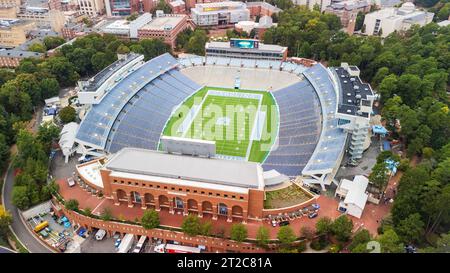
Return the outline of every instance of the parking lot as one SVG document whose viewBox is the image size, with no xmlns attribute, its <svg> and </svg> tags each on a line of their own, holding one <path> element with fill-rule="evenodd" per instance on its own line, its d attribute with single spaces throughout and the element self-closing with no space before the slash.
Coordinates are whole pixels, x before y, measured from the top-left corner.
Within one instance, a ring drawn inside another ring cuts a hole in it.
<svg viewBox="0 0 450 273">
<path fill-rule="evenodd" d="M 118 251 L 114 245 L 117 238 L 118 238 L 118 233 L 114 236 L 110 237 L 106 236 L 101 240 L 96 240 L 95 235 L 98 230 L 94 230 L 89 236 L 81 245 L 81 253 L 116 253 Z M 145 245 L 141 252 L 142 253 L 154 253 L 154 247 L 156 244 L 156 242 L 150 243 L 149 239 L 147 238 Z M 135 239 L 129 252 L 132 252 L 136 245 L 139 240 Z"/>
</svg>

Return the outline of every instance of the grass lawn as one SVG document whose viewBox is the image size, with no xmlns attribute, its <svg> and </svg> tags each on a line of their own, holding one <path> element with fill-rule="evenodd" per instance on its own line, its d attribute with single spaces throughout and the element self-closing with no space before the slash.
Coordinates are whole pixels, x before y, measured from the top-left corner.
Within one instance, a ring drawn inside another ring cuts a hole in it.
<svg viewBox="0 0 450 273">
<path fill-rule="evenodd" d="M 287 207 L 302 203 L 307 201 L 313 197 L 298 186 L 293 184 L 288 187 L 282 189 L 271 191 L 266 191 L 266 199 L 264 202 L 264 209 L 271 209 Z"/>
<path fill-rule="evenodd" d="M 241 157 L 247 158 L 248 161 L 263 162 L 267 156 L 278 132 L 278 112 L 276 106 L 275 101 L 270 92 L 231 89 L 214 87 L 205 87 L 190 97 L 176 110 L 168 121 L 163 131 L 163 135 L 168 136 L 173 136 L 216 141 L 216 153 L 221 155 Z M 256 114 L 258 110 L 265 113 L 265 117 L 262 131 L 261 138 L 252 140 L 250 139 L 256 119 Z M 182 124 L 185 119 L 192 122 L 184 125 L 186 129 L 180 129 Z M 210 92 L 217 91 L 225 94 L 215 94 Z"/>
</svg>

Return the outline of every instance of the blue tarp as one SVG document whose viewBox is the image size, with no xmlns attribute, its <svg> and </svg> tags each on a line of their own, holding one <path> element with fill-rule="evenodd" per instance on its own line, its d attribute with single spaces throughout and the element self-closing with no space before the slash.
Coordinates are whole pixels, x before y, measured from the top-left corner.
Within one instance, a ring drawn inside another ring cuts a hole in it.
<svg viewBox="0 0 450 273">
<path fill-rule="evenodd" d="M 389 158 L 385 160 L 386 166 L 386 168 L 390 171 L 395 175 L 396 171 L 397 173 L 397 168 L 399 164 L 400 163 Z"/>
<path fill-rule="evenodd" d="M 383 150 L 385 151 L 389 151 L 391 150 L 391 146 L 389 141 L 385 140 L 383 142 Z"/>
<path fill-rule="evenodd" d="M 372 125 L 372 130 L 374 134 L 386 135 L 388 133 L 387 129 L 382 126 L 378 125 L 374 125 L 373 127 Z"/>
</svg>

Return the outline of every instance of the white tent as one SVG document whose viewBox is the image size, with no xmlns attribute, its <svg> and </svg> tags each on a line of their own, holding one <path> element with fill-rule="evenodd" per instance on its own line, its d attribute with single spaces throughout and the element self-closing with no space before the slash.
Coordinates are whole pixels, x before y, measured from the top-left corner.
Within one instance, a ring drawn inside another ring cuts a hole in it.
<svg viewBox="0 0 450 273">
<path fill-rule="evenodd" d="M 339 203 L 339 210 L 344 211 L 348 214 L 358 218 L 360 218 L 365 207 L 368 197 L 366 190 L 369 182 L 367 178 L 361 175 L 356 175 L 352 181 L 345 179 L 342 180 L 336 192 L 336 196 L 337 195 L 345 199 Z"/>
<path fill-rule="evenodd" d="M 72 122 L 65 125 L 64 126 L 60 134 L 60 136 L 59 145 L 65 158 L 65 162 L 67 163 L 70 155 L 75 151 L 75 146 L 74 148 L 75 141 L 75 137 L 79 126 L 76 122 Z"/>
</svg>

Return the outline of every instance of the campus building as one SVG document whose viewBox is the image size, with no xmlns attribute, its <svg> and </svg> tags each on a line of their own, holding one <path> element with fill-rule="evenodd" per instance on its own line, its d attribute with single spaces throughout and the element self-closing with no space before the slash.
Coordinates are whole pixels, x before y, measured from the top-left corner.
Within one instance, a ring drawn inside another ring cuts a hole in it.
<svg viewBox="0 0 450 273">
<path fill-rule="evenodd" d="M 371 6 L 369 2 L 365 0 L 348 0 L 344 1 L 333 2 L 331 5 L 327 6 L 325 12 L 330 14 L 334 14 L 339 17 L 343 28 L 345 32 L 346 32 L 350 35 L 352 35 L 355 29 L 357 14 L 360 12 L 364 13 L 364 14 L 369 12 Z"/>
<path fill-rule="evenodd" d="M 282 11 L 281 9 L 266 2 L 246 2 L 247 8 L 250 12 L 250 16 L 253 18 L 258 17 L 267 16 L 271 17 L 273 14 L 277 14 Z"/>
<path fill-rule="evenodd" d="M 27 36 L 28 32 L 35 28 L 36 24 L 33 22 L 27 22 L 22 20 L 16 19 L 5 19 L 0 21 L 0 47 L 5 48 L 13 48 L 19 46 L 27 41 Z"/>
<path fill-rule="evenodd" d="M 159 39 L 163 39 L 165 43 L 171 46 L 172 50 L 176 45 L 176 39 L 178 35 L 183 31 L 189 27 L 188 20 L 188 16 L 183 14 L 171 14 L 157 13 L 156 18 L 141 26 L 137 31 L 137 35 L 139 40 L 144 39 L 150 39 L 154 38 Z"/>
<path fill-rule="evenodd" d="M 127 40 L 131 39 L 134 40 L 138 39 L 138 30 L 152 21 L 152 14 L 148 13 L 144 13 L 133 21 L 129 21 L 124 19 L 122 20 L 116 20 L 108 22 L 101 27 L 100 28 L 100 32 L 102 33 L 114 35 L 120 39 Z"/>
<path fill-rule="evenodd" d="M 370 145 L 370 137 L 369 133 L 370 123 L 370 118 L 372 114 L 373 101 L 377 98 L 372 90 L 370 85 L 361 81 L 360 77 L 360 70 L 355 66 L 351 66 L 346 63 L 342 63 L 340 67 L 335 68 L 333 72 L 338 80 L 338 86 L 341 91 L 339 97 L 338 110 L 336 114 L 338 118 L 338 127 L 343 129 L 350 134 L 349 147 L 349 153 L 352 160 L 356 161 L 362 158 L 362 154 Z"/>
<path fill-rule="evenodd" d="M 99 15 L 104 14 L 105 6 L 104 1 L 102 0 L 77 0 L 78 5 L 81 13 L 84 14 L 91 16 L 95 16 Z"/>
<path fill-rule="evenodd" d="M 236 23 L 240 21 L 248 21 L 250 18 L 250 12 L 247 8 L 246 4 L 242 2 L 232 1 L 223 1 L 225 2 L 206 3 L 200 4 L 196 4 L 194 8 L 191 9 L 191 16 L 194 24 L 198 26 L 206 26 L 204 27 L 213 26 L 228 26 L 232 24 Z"/>
<path fill-rule="evenodd" d="M 371 36 L 372 35 L 378 35 L 382 37 L 386 37 L 390 34 L 396 31 L 406 31 L 414 25 L 423 26 L 433 21 L 434 13 L 421 10 L 416 8 L 414 4 L 410 2 L 406 2 L 399 8 L 385 8 L 365 15 L 363 30 L 363 34 Z"/>
<path fill-rule="evenodd" d="M 249 39 L 231 39 L 230 42 L 210 42 L 206 43 L 205 48 L 205 52 L 206 56 L 222 57 L 237 58 L 254 59 L 267 60 L 286 60 L 287 56 L 287 47 L 281 47 L 283 46 L 265 44 L 261 43 L 257 40 Z"/>
<path fill-rule="evenodd" d="M 36 52 L 25 51 L 12 49 L 10 50 L 0 50 L 0 67 L 5 68 L 14 68 L 18 66 L 19 66 L 21 60 L 32 57 L 35 58 L 41 58 L 45 55 L 44 54 Z"/>
<path fill-rule="evenodd" d="M 319 7 L 321 12 L 324 12 L 327 6 L 329 6 L 332 2 L 332 0 L 293 0 L 293 3 L 297 5 L 300 5 L 308 7 L 311 10 L 313 10 L 316 5 Z"/>
</svg>

